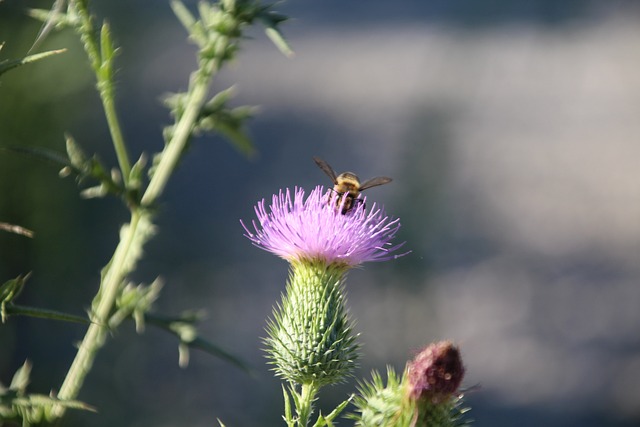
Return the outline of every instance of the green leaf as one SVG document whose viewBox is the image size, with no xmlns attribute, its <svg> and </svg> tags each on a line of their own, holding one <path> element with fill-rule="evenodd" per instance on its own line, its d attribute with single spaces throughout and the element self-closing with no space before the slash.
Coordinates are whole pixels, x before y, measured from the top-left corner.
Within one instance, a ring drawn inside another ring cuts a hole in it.
<svg viewBox="0 0 640 427">
<path fill-rule="evenodd" d="M 254 371 L 249 365 L 240 358 L 217 345 L 200 337 L 194 324 L 202 319 L 202 312 L 187 311 L 178 317 L 170 317 L 158 315 L 151 313 L 145 313 L 145 319 L 146 323 L 160 328 L 175 335 L 180 339 L 180 344 L 194 349 L 198 349 L 224 360 L 232 364 L 242 370 L 253 375 Z M 183 347 L 180 351 L 187 350 Z"/>
<path fill-rule="evenodd" d="M 148 285 L 141 284 L 136 286 L 130 282 L 123 286 L 116 301 L 116 311 L 109 320 L 109 326 L 115 329 L 126 317 L 130 317 L 135 321 L 137 333 L 143 333 L 145 326 L 145 316 L 152 308 L 154 303 L 157 299 L 163 286 L 162 280 L 158 277 L 152 284 Z"/>
<path fill-rule="evenodd" d="M 100 56 L 101 62 L 99 71 L 101 75 L 101 80 L 104 82 L 111 82 L 113 78 L 113 62 L 117 53 L 117 49 L 115 49 L 112 40 L 109 24 L 105 21 L 101 27 L 100 38 Z"/>
<path fill-rule="evenodd" d="M 70 163 L 78 170 L 82 170 L 85 168 L 87 161 L 87 157 L 84 153 L 80 146 L 76 143 L 74 138 L 71 135 L 65 134 L 66 146 L 67 153 Z"/>
<path fill-rule="evenodd" d="M 271 10 L 272 5 L 263 7 L 257 17 L 265 27 L 265 33 L 275 46 L 287 57 L 291 57 L 295 54 L 292 49 L 284 37 L 279 28 L 279 25 L 289 19 L 287 16 L 276 13 Z"/>
<path fill-rule="evenodd" d="M 28 384 L 31 371 L 31 364 L 26 360 L 23 365 L 17 370 L 12 379 L 9 389 L 23 393 L 25 392 Z"/>
<path fill-rule="evenodd" d="M 292 382 L 289 385 L 289 392 L 294 404 L 294 406 L 298 412 L 301 404 L 301 397 L 299 393 L 296 390 Z"/>
<path fill-rule="evenodd" d="M 10 224 L 5 222 L 0 222 L 0 230 L 15 234 L 21 235 L 26 237 L 33 238 L 34 232 L 30 230 L 20 226 L 14 224 Z"/>
<path fill-rule="evenodd" d="M 62 167 L 59 173 L 60 178 L 65 178 L 73 173 L 80 175 L 80 171 L 78 167 L 74 166 L 66 157 L 55 151 L 43 148 L 37 147 L 0 146 L 0 150 L 10 151 L 35 157 L 48 161 Z M 69 150 L 68 145 L 66 150 Z"/>
<path fill-rule="evenodd" d="M 295 421 L 292 416 L 291 400 L 287 391 L 286 387 L 282 384 L 282 388 L 284 399 L 284 413 L 283 417 L 288 426 L 289 427 L 295 427 Z"/>
<path fill-rule="evenodd" d="M 179 355 L 178 364 L 180 368 L 184 368 L 188 367 L 190 358 L 190 355 L 189 346 L 183 342 L 180 342 L 179 346 L 178 347 Z"/>
<path fill-rule="evenodd" d="M 20 275 L 14 279 L 8 281 L 1 285 L 0 286 L 0 320 L 4 323 L 9 314 L 7 311 L 7 308 L 18 295 L 19 295 L 23 288 L 26 281 L 29 278 L 30 272 L 24 276 Z"/>
<path fill-rule="evenodd" d="M 252 141 L 248 135 L 242 129 L 222 123 L 217 125 L 218 130 L 228 138 L 232 143 L 233 147 L 248 157 L 251 157 L 255 155 L 256 151 Z"/>
<path fill-rule="evenodd" d="M 39 394 L 27 394 L 26 390 L 28 385 L 31 371 L 31 364 L 27 360 L 15 373 L 9 388 L 2 387 L 0 383 L 0 426 L 3 421 L 22 423 L 23 426 L 28 426 L 35 423 L 40 423 L 45 420 L 52 420 L 51 411 L 54 406 L 61 406 L 72 409 L 80 409 L 84 410 L 95 411 L 95 409 L 86 403 L 74 400 L 61 400 L 51 396 L 47 396 Z"/>
<path fill-rule="evenodd" d="M 58 152 L 44 148 L 36 147 L 7 146 L 0 146 L 0 150 L 4 150 L 27 155 L 42 159 L 54 163 L 58 166 L 72 166 L 67 158 L 63 155 Z"/>
<path fill-rule="evenodd" d="M 233 12 L 235 9 L 236 4 L 236 0 L 221 0 L 222 5 L 225 11 Z"/>
<path fill-rule="evenodd" d="M 107 188 L 101 184 L 96 186 L 95 186 L 84 189 L 80 192 L 80 196 L 85 199 L 101 198 L 106 196 L 109 192 Z"/>
<path fill-rule="evenodd" d="M 182 2 L 177 0 L 173 0 L 170 4 L 174 13 L 180 22 L 189 33 L 192 38 L 200 45 L 206 42 L 206 38 L 201 23 L 197 21 Z"/>
<path fill-rule="evenodd" d="M 227 103 L 233 96 L 236 88 L 232 87 L 218 93 L 209 101 L 203 107 L 199 119 L 196 123 L 195 131 L 219 132 L 229 139 L 233 146 L 239 151 L 249 157 L 253 156 L 256 150 L 251 140 L 246 131 L 246 121 L 254 116 L 258 110 L 258 107 L 248 106 L 243 106 L 230 109 L 226 107 Z"/>
<path fill-rule="evenodd" d="M 355 396 L 351 395 L 348 399 L 339 404 L 331 413 L 325 416 L 319 415 L 318 419 L 314 425 L 314 427 L 321 427 L 325 426 L 325 425 L 329 427 L 333 426 L 333 421 L 336 417 L 342 413 L 349 403 L 353 400 Z"/>
<path fill-rule="evenodd" d="M 100 38 L 101 48 L 101 55 L 103 62 L 111 62 L 115 56 L 116 50 L 115 50 L 112 42 L 110 28 L 108 23 L 104 22 L 101 28 Z"/>
<path fill-rule="evenodd" d="M 44 23 L 37 36 L 30 50 L 34 50 L 46 37 L 54 26 L 59 23 L 64 15 L 61 12 L 64 8 L 66 0 L 55 0 L 50 11 L 31 9 L 31 16 L 37 18 L 41 19 Z"/>
<path fill-rule="evenodd" d="M 12 304 L 6 304 L 5 311 L 7 316 L 14 316 L 18 315 L 46 319 L 70 322 L 74 323 L 89 324 L 92 322 L 85 317 L 70 314 L 58 311 Z"/>
<path fill-rule="evenodd" d="M 206 103 L 203 108 L 202 113 L 204 115 L 218 111 L 222 109 L 226 106 L 227 102 L 235 96 L 236 92 L 235 85 L 228 88 L 219 92 L 213 96 L 211 100 Z"/>
<path fill-rule="evenodd" d="M 61 53 L 66 51 L 66 49 L 59 49 L 31 55 L 27 56 L 23 58 L 10 60 L 4 60 L 0 61 L 0 75 L 1 75 L 10 70 L 26 64 L 27 64 Z M 0 45 L 0 48 L 4 45 Z"/>
<path fill-rule="evenodd" d="M 140 157 L 136 163 L 132 167 L 129 176 L 128 183 L 129 189 L 140 190 L 142 186 L 144 173 L 147 162 L 147 155 L 143 152 Z"/>
<path fill-rule="evenodd" d="M 265 29 L 265 33 L 267 36 L 278 49 L 281 53 L 288 57 L 292 57 L 296 54 L 294 52 L 282 34 L 277 28 L 273 27 L 268 27 Z"/>
<path fill-rule="evenodd" d="M 88 178 L 92 178 L 98 181 L 98 185 L 85 189 L 81 193 L 81 197 L 88 198 L 103 197 L 108 194 L 121 195 L 125 192 L 118 173 L 108 172 L 96 155 L 89 159 L 79 145 L 72 136 L 65 134 L 66 148 L 68 159 L 58 153 L 48 150 L 39 148 L 9 147 L 0 147 L 1 148 L 33 155 L 56 163 L 63 166 L 59 174 L 63 178 L 75 173 L 77 182 L 80 183 Z"/>
<path fill-rule="evenodd" d="M 53 310 L 30 307 L 22 306 L 13 304 L 13 300 L 19 295 L 31 273 L 24 276 L 21 275 L 0 285 L 0 310 L 2 323 L 4 323 L 8 317 L 18 315 L 64 321 L 87 324 L 91 322 L 84 317 L 69 314 Z"/>
</svg>

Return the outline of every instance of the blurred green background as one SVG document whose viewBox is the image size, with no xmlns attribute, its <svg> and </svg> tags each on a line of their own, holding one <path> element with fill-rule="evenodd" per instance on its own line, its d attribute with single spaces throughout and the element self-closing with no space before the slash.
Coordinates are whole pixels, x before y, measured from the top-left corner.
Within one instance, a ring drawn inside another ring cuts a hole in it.
<svg viewBox="0 0 640 427">
<path fill-rule="evenodd" d="M 71 412 L 65 426 L 212 426 L 219 417 L 227 426 L 282 425 L 280 384 L 269 373 L 261 350 L 265 321 L 284 288 L 287 263 L 250 245 L 238 221 L 252 219 L 254 202 L 287 187 L 330 184 L 310 158 L 319 154 L 339 171 L 352 170 L 364 178 L 380 175 L 394 176 L 393 184 L 370 190 L 367 195 L 403 221 L 400 238 L 413 253 L 397 261 L 368 265 L 349 274 L 349 304 L 364 346 L 359 378 L 390 363 L 401 371 L 406 360 L 429 341 L 449 338 L 461 345 L 468 372 L 464 385 L 481 387 L 468 395 L 477 426 L 634 426 L 640 423 L 640 54 L 640 9 L 635 1 L 422 1 L 312 2 L 291 0 L 277 9 L 295 18 L 283 27 L 297 55 L 287 60 L 255 29 L 234 66 L 224 71 L 215 85 L 217 91 L 237 83 L 238 103 L 259 104 L 263 110 L 250 129 L 260 156 L 247 161 L 217 135 L 197 139 L 172 180 L 160 205 L 159 229 L 133 279 L 149 283 L 159 274 L 166 283 L 156 311 L 172 315 L 191 308 L 205 308 L 209 315 L 202 325 L 203 335 L 245 359 L 260 372 L 256 379 L 206 354 L 194 352 L 187 370 L 178 368 L 176 339 L 150 327 L 140 336 L 126 323 L 101 352 L 79 398 L 100 408 L 98 414 Z M 117 200 L 81 200 L 73 180 L 57 178 L 57 166 L 23 155 L 0 151 L 0 220 L 35 230 L 34 240 L 0 232 L 0 282 L 30 271 L 32 276 L 18 303 L 83 314 L 97 288 L 100 268 L 108 261 L 127 213 Z M 116 163 L 93 81 L 77 39 L 66 32 L 52 34 L 41 49 L 68 48 L 68 53 L 7 73 L 0 78 L 0 144 L 64 150 L 64 131 L 111 166 Z M 161 127 L 170 121 L 158 99 L 167 92 L 183 90 L 194 63 L 193 50 L 165 1 L 94 2 L 96 11 L 109 20 L 120 47 L 118 107 L 132 156 L 161 149 Z M 33 363 L 31 391 L 45 393 L 59 387 L 84 331 L 82 326 L 17 317 L 0 326 L 0 382 L 6 384 L 26 358 Z M 40 26 L 25 16 L 24 7 L 49 7 L 49 2 L 0 2 L 0 59 L 25 55 Z M 354 382 L 324 390 L 323 401 L 328 409 L 354 389 Z"/>
</svg>

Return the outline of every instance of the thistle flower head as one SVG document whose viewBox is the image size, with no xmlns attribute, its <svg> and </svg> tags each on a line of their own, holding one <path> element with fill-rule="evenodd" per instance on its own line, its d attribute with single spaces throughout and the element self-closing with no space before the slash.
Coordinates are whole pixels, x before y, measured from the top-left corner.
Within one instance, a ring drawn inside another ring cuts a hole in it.
<svg viewBox="0 0 640 427">
<path fill-rule="evenodd" d="M 328 264 L 339 264 L 352 267 L 368 261 L 381 261 L 393 259 L 403 255 L 395 253 L 404 243 L 393 245 L 392 241 L 400 227 L 399 219 L 390 219 L 381 207 L 374 204 L 368 209 L 364 203 L 360 203 L 343 215 L 338 195 L 332 192 L 328 197 L 323 186 L 317 186 L 305 200 L 305 191 L 297 187 L 292 198 L 289 189 L 273 196 L 271 204 L 267 209 L 264 199 L 254 208 L 259 222 L 252 221 L 254 232 L 241 222 L 246 231 L 246 235 L 256 246 L 273 253 L 291 262 L 302 261 L 322 261 Z"/>
</svg>

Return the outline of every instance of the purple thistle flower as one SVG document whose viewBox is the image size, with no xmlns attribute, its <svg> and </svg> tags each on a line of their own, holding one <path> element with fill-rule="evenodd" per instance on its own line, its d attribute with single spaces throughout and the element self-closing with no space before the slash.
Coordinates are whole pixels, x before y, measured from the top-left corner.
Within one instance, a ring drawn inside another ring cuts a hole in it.
<svg viewBox="0 0 640 427">
<path fill-rule="evenodd" d="M 337 193 L 332 193 L 329 202 L 323 186 L 317 186 L 305 200 L 303 188 L 296 188 L 293 199 L 289 189 L 273 196 L 271 205 L 266 209 L 264 199 L 256 205 L 255 210 L 259 224 L 252 220 L 254 233 L 241 221 L 248 238 L 258 247 L 271 252 L 289 261 L 317 260 L 332 264 L 340 264 L 352 267 L 368 261 L 383 261 L 397 258 L 407 253 L 399 254 L 394 253 L 405 243 L 392 245 L 392 241 L 400 227 L 399 219 L 390 219 L 381 207 L 373 204 L 370 209 L 366 209 L 363 202 L 343 215 Z"/>
</svg>

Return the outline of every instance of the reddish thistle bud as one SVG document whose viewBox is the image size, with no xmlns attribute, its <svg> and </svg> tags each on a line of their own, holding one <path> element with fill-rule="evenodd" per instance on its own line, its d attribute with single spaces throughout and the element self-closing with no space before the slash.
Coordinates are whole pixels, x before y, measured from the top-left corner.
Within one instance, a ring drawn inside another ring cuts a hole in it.
<svg viewBox="0 0 640 427">
<path fill-rule="evenodd" d="M 423 350 L 411 361 L 407 365 L 407 391 L 411 399 L 416 400 L 428 399 L 433 403 L 441 402 L 453 395 L 458 389 L 462 381 L 465 371 L 459 349 L 447 340 L 436 343 L 432 343 Z"/>
</svg>

